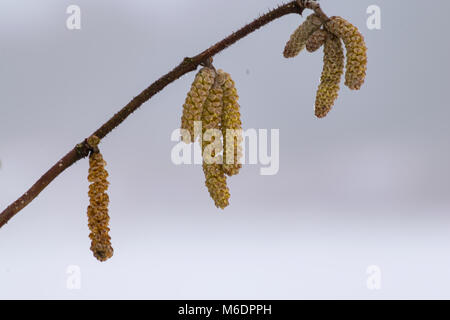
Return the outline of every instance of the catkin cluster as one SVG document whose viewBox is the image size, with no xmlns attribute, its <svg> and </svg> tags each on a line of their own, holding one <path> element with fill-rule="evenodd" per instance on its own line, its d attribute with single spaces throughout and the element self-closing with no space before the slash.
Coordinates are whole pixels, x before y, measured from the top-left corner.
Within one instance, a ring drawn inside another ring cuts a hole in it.
<svg viewBox="0 0 450 320">
<path fill-rule="evenodd" d="M 105 261 L 113 256 L 113 249 L 111 245 L 111 239 L 109 235 L 109 219 L 108 210 L 109 198 L 106 192 L 108 188 L 109 182 L 107 181 L 108 173 L 105 168 L 106 163 L 103 158 L 101 152 L 92 152 L 89 158 L 89 171 L 88 180 L 90 183 L 88 195 L 89 195 L 90 203 L 87 210 L 88 220 L 88 224 L 90 231 L 91 246 L 90 248 L 96 258 L 100 261 Z M 91 142 L 90 145 L 97 145 Z"/>
<path fill-rule="evenodd" d="M 308 39 L 315 31 L 321 27 L 322 23 L 321 19 L 315 14 L 310 14 L 307 18 L 292 34 L 289 40 L 286 44 L 284 51 L 284 57 L 291 58 L 297 56 L 305 47 Z"/>
<path fill-rule="evenodd" d="M 333 106 L 338 96 L 342 74 L 344 73 L 344 67 L 345 59 L 341 40 L 345 43 L 346 55 L 347 59 L 345 77 L 345 85 L 353 90 L 360 89 L 365 80 L 367 65 L 366 47 L 363 37 L 356 27 L 341 17 L 333 17 L 323 23 L 319 16 L 312 14 L 304 21 L 292 35 L 285 48 L 284 53 L 285 58 L 296 56 L 305 46 L 308 52 L 316 52 L 320 47 L 324 46 L 323 68 L 319 86 L 317 92 L 315 104 L 315 115 L 320 118 L 325 117 Z"/>
<path fill-rule="evenodd" d="M 242 124 L 240 118 L 240 107 L 238 103 L 238 96 L 235 84 L 230 75 L 222 70 L 216 70 L 211 66 L 202 69 L 196 76 L 183 108 L 182 129 L 193 131 L 195 121 L 201 121 L 202 126 L 200 143 L 202 148 L 203 160 L 203 170 L 205 177 L 205 184 L 216 206 L 223 209 L 229 205 L 230 193 L 227 184 L 227 177 L 238 173 L 241 167 L 240 160 L 242 153 Z M 192 142 L 196 137 L 191 133 Z M 191 97 L 199 97 L 194 101 Z"/>
</svg>

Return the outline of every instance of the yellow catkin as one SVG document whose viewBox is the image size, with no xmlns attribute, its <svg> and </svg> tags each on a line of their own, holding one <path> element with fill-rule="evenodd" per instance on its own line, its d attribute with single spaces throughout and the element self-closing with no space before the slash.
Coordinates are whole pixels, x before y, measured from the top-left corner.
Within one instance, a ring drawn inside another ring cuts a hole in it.
<svg viewBox="0 0 450 320">
<path fill-rule="evenodd" d="M 354 25 L 342 18 L 336 16 L 331 18 L 326 24 L 327 30 L 343 40 L 346 47 L 346 52 L 347 58 L 345 80 L 345 85 L 354 90 L 360 89 L 364 82 L 366 74 L 367 64 L 367 48 L 362 35 Z"/>
<path fill-rule="evenodd" d="M 216 207 L 224 209 L 229 203 L 230 194 L 227 185 L 226 176 L 222 168 L 221 161 L 221 156 L 216 154 L 211 154 L 214 163 L 209 163 L 205 159 L 205 154 L 203 154 L 204 158 L 203 165 L 203 169 L 205 177 L 205 184 L 209 192 L 212 199 L 214 200 Z M 203 107 L 202 118 L 202 130 L 204 134 L 209 129 L 213 129 L 220 130 L 220 126 L 223 108 L 223 88 L 222 90 L 223 77 L 219 75 L 215 78 L 215 82 L 207 98 Z M 202 152 L 204 152 L 206 147 L 214 141 L 202 141 Z M 218 154 L 222 150 L 217 150 Z"/>
<path fill-rule="evenodd" d="M 238 102 L 239 97 L 234 82 L 229 74 L 218 69 L 218 73 L 223 76 L 224 80 L 222 85 L 223 93 L 223 110 L 222 114 L 221 125 L 223 140 L 223 164 L 222 166 L 225 173 L 230 176 L 238 174 L 242 166 L 241 162 L 242 152 L 242 123 L 240 117 L 240 106 Z M 231 146 L 227 146 L 228 141 L 227 134 L 228 133 L 229 137 L 233 139 L 233 143 Z M 231 150 L 227 150 L 228 147 Z"/>
<path fill-rule="evenodd" d="M 321 27 L 322 23 L 321 19 L 315 14 L 310 14 L 307 18 L 292 34 L 290 38 L 285 47 L 283 55 L 287 58 L 291 58 L 297 56 L 305 47 L 307 41 L 311 34 L 317 30 Z"/>
<path fill-rule="evenodd" d="M 216 207 L 223 209 L 229 205 L 229 201 L 230 195 L 227 185 L 226 177 L 224 173 L 220 164 L 207 164 L 203 163 L 203 169 L 206 179 L 205 184 L 207 187 L 211 197 L 214 200 Z"/>
<path fill-rule="evenodd" d="M 108 210 L 109 198 L 106 192 L 108 188 L 109 182 L 107 181 L 108 173 L 105 168 L 106 163 L 103 158 L 101 153 L 97 152 L 98 153 L 91 153 L 89 160 L 89 170 L 88 181 L 90 182 L 89 191 L 90 204 L 87 209 L 88 221 L 88 225 L 90 230 L 91 248 L 90 248 L 96 258 L 100 261 L 105 261 L 113 256 L 113 249 L 111 245 L 111 239 L 109 235 L 109 219 Z"/>
<path fill-rule="evenodd" d="M 329 33 L 325 41 L 324 48 L 324 59 L 323 57 L 324 64 L 319 87 L 317 93 L 315 105 L 315 115 L 320 118 L 325 117 L 331 109 L 338 96 L 340 85 L 341 77 L 343 73 L 344 65 L 344 55 L 341 40 L 335 36 Z"/>
<path fill-rule="evenodd" d="M 201 121 L 202 112 L 203 106 L 208 96 L 210 90 L 214 82 L 215 72 L 213 68 L 203 67 L 197 74 L 193 82 L 185 100 L 183 107 L 183 112 L 181 122 L 181 129 L 189 130 L 188 131 L 190 134 L 190 140 L 184 142 L 194 142 L 196 138 L 194 135 L 194 121 Z"/>
<path fill-rule="evenodd" d="M 327 31 L 322 29 L 320 29 L 311 34 L 306 43 L 306 50 L 309 52 L 314 52 L 318 50 L 324 43 L 326 39 L 327 35 Z"/>
</svg>

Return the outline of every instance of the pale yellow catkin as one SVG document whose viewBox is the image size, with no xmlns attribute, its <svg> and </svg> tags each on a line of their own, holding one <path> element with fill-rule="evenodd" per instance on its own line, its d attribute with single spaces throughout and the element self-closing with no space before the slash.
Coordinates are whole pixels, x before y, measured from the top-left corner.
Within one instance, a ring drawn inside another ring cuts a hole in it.
<svg viewBox="0 0 450 320">
<path fill-rule="evenodd" d="M 311 34 L 320 28 L 322 24 L 322 22 L 318 15 L 314 14 L 310 14 L 307 18 L 291 35 L 289 40 L 286 44 L 283 54 L 285 58 L 291 58 L 297 56 L 305 47 L 307 41 Z"/>
<path fill-rule="evenodd" d="M 220 155 L 217 155 L 223 150 L 219 149 L 215 154 L 210 155 L 214 163 L 209 163 L 205 158 L 205 149 L 211 142 L 202 141 L 203 165 L 203 169 L 205 177 L 205 184 L 212 199 L 214 200 L 216 207 L 223 209 L 229 205 L 230 194 L 227 185 L 227 179 L 220 162 L 222 162 Z M 205 130 L 212 129 L 220 130 L 220 126 L 223 109 L 223 91 L 222 87 L 223 79 L 219 74 L 215 80 L 213 87 L 212 87 L 203 107 L 202 118 L 202 126 L 203 136 L 205 136 Z"/>
<path fill-rule="evenodd" d="M 91 153 L 89 160 L 89 170 L 88 181 L 91 182 L 88 193 L 90 200 L 90 204 L 87 211 L 88 219 L 88 225 L 90 230 L 91 248 L 90 248 L 96 258 L 100 261 L 105 261 L 113 256 L 113 249 L 111 245 L 111 239 L 109 235 L 110 228 L 109 227 L 109 217 L 108 210 L 109 198 L 106 192 L 108 188 L 109 182 L 107 181 L 108 173 L 105 168 L 106 163 L 103 158 L 101 153 L 97 152 L 98 153 Z"/>
<path fill-rule="evenodd" d="M 317 51 L 320 47 L 322 47 L 326 39 L 327 35 L 327 31 L 322 29 L 320 29 L 311 34 L 306 43 L 306 50 L 309 52 L 313 52 Z"/>
<path fill-rule="evenodd" d="M 203 169 L 205 177 L 205 184 L 209 192 L 211 197 L 214 201 L 216 207 L 223 209 L 229 205 L 229 201 L 230 195 L 225 174 L 224 173 L 220 164 L 207 164 L 203 163 Z"/>
<path fill-rule="evenodd" d="M 325 25 L 326 29 L 343 40 L 346 48 L 346 52 L 347 60 L 346 64 L 345 85 L 354 90 L 360 89 L 365 80 L 367 65 L 367 49 L 364 38 L 355 26 L 341 17 L 333 16 Z"/>
<path fill-rule="evenodd" d="M 229 74 L 222 71 L 223 70 L 218 70 L 218 72 L 224 79 L 222 86 L 223 92 L 223 109 L 221 123 L 221 127 L 223 139 L 223 171 L 230 176 L 238 174 L 242 166 L 240 162 L 242 157 L 242 124 L 240 114 L 240 106 L 238 102 L 239 97 L 234 82 Z"/>
<path fill-rule="evenodd" d="M 319 87 L 317 91 L 315 106 L 315 115 L 319 118 L 325 117 L 331 109 L 338 96 L 340 85 L 341 77 L 343 73 L 344 65 L 344 55 L 341 40 L 335 36 L 329 33 L 326 38 L 324 46 L 324 56 L 323 60 L 324 64 Z"/>
<path fill-rule="evenodd" d="M 207 67 L 203 67 L 197 74 L 186 97 L 185 102 L 183 106 L 183 110 L 181 122 L 181 129 L 184 129 L 188 131 L 190 135 L 190 139 L 186 141 L 183 138 L 183 141 L 188 142 L 194 142 L 196 138 L 194 134 L 194 122 L 201 121 L 203 106 L 209 94 L 209 92 L 214 82 L 215 77 L 215 73 L 214 69 Z"/>
</svg>

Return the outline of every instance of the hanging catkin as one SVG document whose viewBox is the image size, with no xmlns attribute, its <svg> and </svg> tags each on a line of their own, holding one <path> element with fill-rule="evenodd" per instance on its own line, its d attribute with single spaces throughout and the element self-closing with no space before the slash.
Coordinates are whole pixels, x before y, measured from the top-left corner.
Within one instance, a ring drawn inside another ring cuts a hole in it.
<svg viewBox="0 0 450 320">
<path fill-rule="evenodd" d="M 341 40 L 335 36 L 329 33 L 326 38 L 324 46 L 324 55 L 323 60 L 324 64 L 319 87 L 317 91 L 315 106 L 315 115 L 320 118 L 325 117 L 331 109 L 336 99 L 337 99 L 340 86 L 341 77 L 343 73 L 344 65 L 344 55 Z"/>
<path fill-rule="evenodd" d="M 346 52 L 347 58 L 345 80 L 345 85 L 354 90 L 360 89 L 365 80 L 367 65 L 367 49 L 362 35 L 354 25 L 340 17 L 334 16 L 325 24 L 327 30 L 343 40 L 346 47 Z"/>
<path fill-rule="evenodd" d="M 322 23 L 321 19 L 315 14 L 310 14 L 307 18 L 292 34 L 289 40 L 286 45 L 283 53 L 284 57 L 289 58 L 297 56 L 305 47 L 307 41 L 311 34 L 317 30 L 321 27 Z"/>
<path fill-rule="evenodd" d="M 203 67 L 197 74 L 193 82 L 185 100 L 183 107 L 183 111 L 181 123 L 181 129 L 188 130 L 190 137 L 189 141 L 194 142 L 196 138 L 194 135 L 194 121 L 201 121 L 202 112 L 203 106 L 208 96 L 210 90 L 214 82 L 215 73 L 214 69 L 207 67 Z"/>
<path fill-rule="evenodd" d="M 90 248 L 96 258 L 100 261 L 105 261 L 113 256 L 113 249 L 111 245 L 111 239 L 109 235 L 109 219 L 108 210 L 109 198 L 106 192 L 108 188 L 109 182 L 107 181 L 108 173 L 105 168 L 106 163 L 103 158 L 101 152 L 91 152 L 89 159 L 89 171 L 88 180 L 90 183 L 88 195 L 90 199 L 90 204 L 87 210 L 88 220 L 88 224 L 90 231 L 91 246 Z M 88 139 L 88 144 L 93 147 L 97 147 L 99 140 L 96 136 L 93 136 Z"/>
<path fill-rule="evenodd" d="M 326 39 L 327 35 L 327 31 L 322 29 L 320 29 L 311 34 L 306 43 L 306 48 L 308 52 L 314 52 L 318 50 L 324 43 Z"/>
<path fill-rule="evenodd" d="M 239 97 L 236 89 L 235 84 L 230 75 L 222 70 L 218 70 L 218 72 L 224 79 L 222 86 L 223 92 L 223 110 L 222 114 L 221 125 L 223 140 L 223 169 L 226 174 L 230 176 L 238 174 L 242 166 L 240 162 L 242 155 L 242 123 L 240 117 L 240 106 L 238 102 Z"/>
<path fill-rule="evenodd" d="M 227 185 L 226 177 L 221 164 L 222 160 L 220 155 L 218 155 L 222 150 L 221 142 L 214 139 L 211 141 L 202 141 L 203 165 L 203 169 L 205 177 L 205 184 L 209 192 L 211 197 L 214 201 L 216 206 L 223 209 L 228 206 L 230 194 Z M 220 134 L 220 124 L 222 116 L 223 106 L 223 92 L 222 85 L 224 80 L 222 75 L 217 75 L 213 87 L 212 87 L 203 107 L 202 118 L 202 124 L 203 138 L 207 138 L 205 132 L 209 129 L 217 130 Z M 220 144 L 220 148 L 211 154 L 209 155 L 205 154 L 205 149 L 213 142 Z"/>
</svg>

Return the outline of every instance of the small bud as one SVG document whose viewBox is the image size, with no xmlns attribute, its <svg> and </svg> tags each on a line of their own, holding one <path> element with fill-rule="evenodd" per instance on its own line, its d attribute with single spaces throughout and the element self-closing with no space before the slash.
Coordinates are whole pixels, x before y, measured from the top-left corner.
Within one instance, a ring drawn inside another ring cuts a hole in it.
<svg viewBox="0 0 450 320">
<path fill-rule="evenodd" d="M 306 43 L 308 39 L 311 35 L 313 33 L 321 27 L 322 22 L 318 15 L 314 14 L 310 14 L 307 18 L 293 33 L 290 37 L 290 39 L 287 43 L 284 50 L 284 57 L 289 58 L 297 56 L 305 47 Z"/>
<path fill-rule="evenodd" d="M 346 54 L 347 58 L 345 80 L 345 85 L 354 90 L 360 89 L 365 80 L 367 65 L 367 48 L 362 35 L 354 25 L 342 18 L 337 16 L 329 18 L 331 19 L 325 24 L 327 30 L 343 40 L 346 48 Z"/>
</svg>

